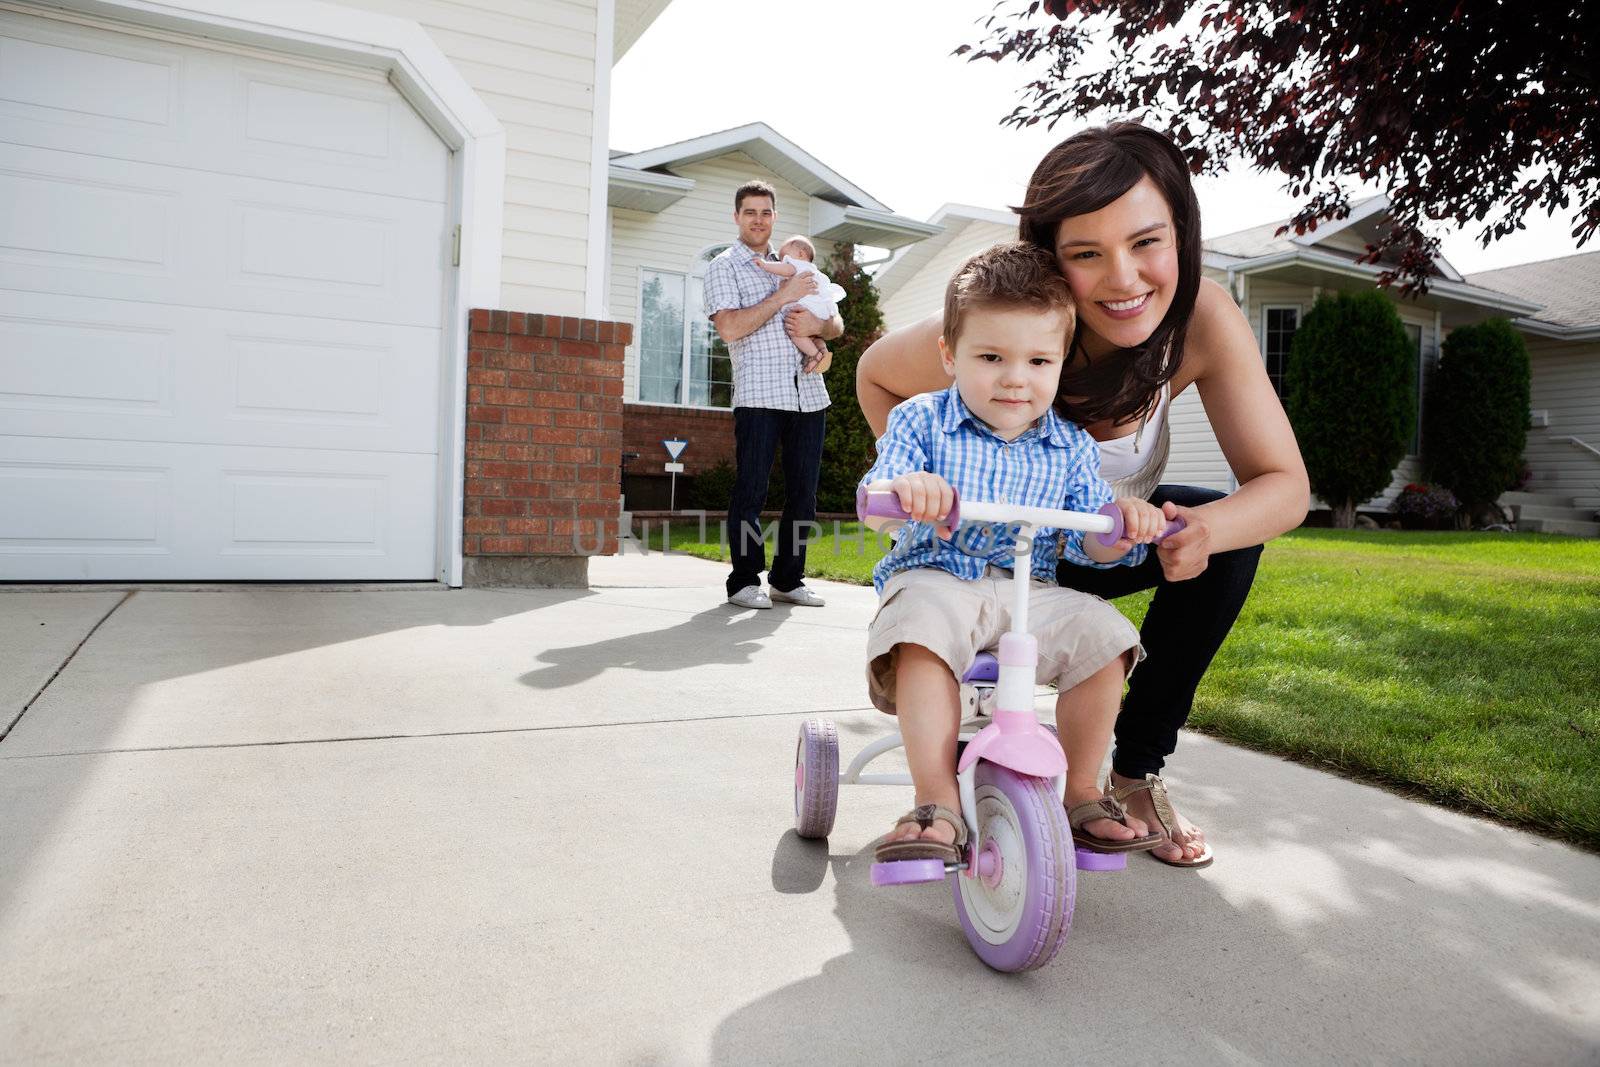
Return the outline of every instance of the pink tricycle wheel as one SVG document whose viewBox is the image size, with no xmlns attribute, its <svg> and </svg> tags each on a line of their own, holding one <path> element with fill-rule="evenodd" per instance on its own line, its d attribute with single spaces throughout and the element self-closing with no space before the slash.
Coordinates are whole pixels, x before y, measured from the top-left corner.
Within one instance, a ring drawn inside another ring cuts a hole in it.
<svg viewBox="0 0 1600 1067">
<path fill-rule="evenodd" d="M 836 728 L 830 720 L 815 719 L 805 721 L 800 728 L 795 757 L 794 799 L 796 832 L 803 838 L 824 838 L 831 832 L 835 820 L 838 794 L 838 766 L 839 746 Z"/>
<path fill-rule="evenodd" d="M 998 878 L 963 877 L 953 880 L 957 914 L 971 946 L 981 959 L 996 970 L 1014 972 L 1041 967 L 1054 957 L 1069 933 L 1076 886 L 1073 848 L 1064 810 L 1051 782 L 981 760 L 976 767 L 975 798 L 983 851 L 993 845 L 996 855 L 986 866 L 998 874 Z"/>
</svg>

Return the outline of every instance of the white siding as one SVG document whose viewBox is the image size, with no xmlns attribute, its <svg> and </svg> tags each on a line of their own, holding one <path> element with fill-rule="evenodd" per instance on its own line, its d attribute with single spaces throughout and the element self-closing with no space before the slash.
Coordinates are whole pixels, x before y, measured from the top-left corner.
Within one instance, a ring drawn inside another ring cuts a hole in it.
<svg viewBox="0 0 1600 1067">
<path fill-rule="evenodd" d="M 733 202 L 734 192 L 746 181 L 754 179 L 769 182 L 776 192 L 778 218 L 772 239 L 775 246 L 796 233 L 803 233 L 809 219 L 809 197 L 743 153 L 736 152 L 695 164 L 673 168 L 673 173 L 697 183 L 690 193 L 660 213 L 612 208 L 611 225 L 609 317 L 637 325 L 640 268 L 688 273 L 697 255 L 709 245 L 730 242 L 737 238 Z M 630 400 L 638 399 L 638 342 L 626 351 L 624 396 Z M 817 262 L 822 266 L 834 249 L 830 242 L 816 240 Z"/>
<path fill-rule="evenodd" d="M 1565 439 L 1574 437 L 1600 449 L 1600 342 L 1565 342 L 1527 337 L 1532 373 L 1531 408 L 1549 412 L 1549 427 L 1530 429 L 1525 455 L 1534 475 L 1529 490 L 1574 497 L 1575 506 L 1600 510 L 1600 458 Z"/>
<path fill-rule="evenodd" d="M 913 323 L 942 310 L 945 292 L 950 278 L 965 260 L 993 244 L 1016 240 L 1016 225 L 1005 226 L 974 220 L 969 222 L 887 300 L 881 306 L 886 328 L 890 330 Z"/>
<path fill-rule="evenodd" d="M 582 316 L 584 307 L 595 80 L 610 78 L 610 70 L 595 70 L 596 0 L 345 0 L 346 5 L 418 21 L 507 130 L 505 210 L 501 308 L 510 310 Z"/>
</svg>

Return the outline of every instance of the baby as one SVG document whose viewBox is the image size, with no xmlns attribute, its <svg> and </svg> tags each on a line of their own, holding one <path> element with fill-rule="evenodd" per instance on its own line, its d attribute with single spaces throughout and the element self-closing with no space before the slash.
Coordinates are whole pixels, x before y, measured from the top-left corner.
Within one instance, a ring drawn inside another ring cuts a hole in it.
<svg viewBox="0 0 1600 1067">
<path fill-rule="evenodd" d="M 837 312 L 837 301 L 844 298 L 846 292 L 814 267 L 815 250 L 811 240 L 796 234 L 779 247 L 780 263 L 757 259 L 755 264 L 770 274 L 786 278 L 802 273 L 815 274 L 817 291 L 796 301 L 797 305 L 824 321 L 830 320 Z M 793 340 L 803 358 L 802 373 L 809 373 L 827 354 L 827 348 L 819 337 L 802 337 Z"/>
</svg>

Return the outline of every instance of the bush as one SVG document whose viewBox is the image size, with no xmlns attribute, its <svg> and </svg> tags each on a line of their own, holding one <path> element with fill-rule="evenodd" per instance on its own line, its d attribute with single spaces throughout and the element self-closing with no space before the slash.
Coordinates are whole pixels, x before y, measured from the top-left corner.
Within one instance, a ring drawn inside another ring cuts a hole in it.
<svg viewBox="0 0 1600 1067">
<path fill-rule="evenodd" d="M 845 298 L 838 303 L 845 333 L 829 344 L 833 359 L 824 377 L 832 403 L 828 410 L 817 502 L 817 511 L 854 513 L 856 486 L 875 458 L 875 439 L 856 401 L 855 384 L 857 364 L 862 353 L 883 334 L 883 319 L 872 277 L 856 262 L 854 245 L 839 244 L 824 271 L 847 292 Z"/>
<path fill-rule="evenodd" d="M 1412 483 L 1406 485 L 1393 504 L 1392 510 L 1406 529 L 1443 529 L 1453 527 L 1460 503 L 1449 490 L 1441 487 Z"/>
<path fill-rule="evenodd" d="M 687 510 L 726 511 L 729 505 L 736 475 L 734 467 L 728 461 L 724 460 L 711 467 L 705 469 L 693 476 L 682 495 L 683 508 Z"/>
<path fill-rule="evenodd" d="M 1376 290 L 1320 298 L 1293 336 L 1286 373 L 1288 414 L 1299 441 L 1314 492 L 1332 508 L 1334 526 L 1352 528 L 1356 506 L 1386 488 L 1409 443 L 1415 422 L 1414 353 L 1390 298 Z"/>
<path fill-rule="evenodd" d="M 1426 397 L 1423 436 L 1424 467 L 1429 479 L 1450 489 L 1469 513 L 1476 517 L 1517 484 L 1523 468 L 1523 453 L 1530 424 L 1530 364 L 1524 340 L 1506 320 L 1498 319 L 1454 330 L 1446 339 Z"/>
</svg>

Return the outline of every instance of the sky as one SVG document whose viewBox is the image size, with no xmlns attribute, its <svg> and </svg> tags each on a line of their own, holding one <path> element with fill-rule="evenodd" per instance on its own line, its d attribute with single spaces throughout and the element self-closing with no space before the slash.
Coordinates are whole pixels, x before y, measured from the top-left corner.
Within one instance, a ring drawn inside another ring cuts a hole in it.
<svg viewBox="0 0 1600 1067">
<path fill-rule="evenodd" d="M 991 12 L 990 0 L 813 0 L 785 5 L 766 0 L 674 0 L 613 69 L 610 148 L 636 152 L 760 120 L 901 215 L 924 220 L 947 201 L 1000 209 L 1019 202 L 1032 169 L 1047 149 L 1080 127 L 1002 127 L 999 121 L 1018 103 L 1025 70 L 1015 63 L 972 62 L 949 54 L 958 45 L 982 40 L 977 21 Z M 1254 173 L 1239 163 L 1224 176 L 1196 180 L 1206 237 L 1289 217 L 1295 204 L 1276 175 Z M 1567 216 L 1527 218 L 1526 230 L 1482 249 L 1471 232 L 1444 233 L 1444 257 L 1465 273 L 1600 249 L 1600 241 L 1578 249 Z"/>
</svg>

